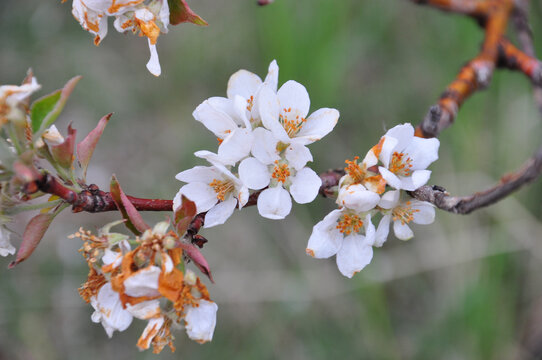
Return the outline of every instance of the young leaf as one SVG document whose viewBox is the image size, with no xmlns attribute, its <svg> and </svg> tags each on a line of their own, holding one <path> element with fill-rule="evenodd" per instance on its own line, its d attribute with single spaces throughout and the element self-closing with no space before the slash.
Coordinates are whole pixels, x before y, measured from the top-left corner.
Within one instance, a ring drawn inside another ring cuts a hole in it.
<svg viewBox="0 0 542 360">
<path fill-rule="evenodd" d="M 134 234 L 139 235 L 146 230 L 150 228 L 144 221 L 139 213 L 134 206 L 129 200 L 122 190 L 115 175 L 113 175 L 111 180 L 110 187 L 110 191 L 117 207 L 120 211 L 124 219 L 127 219 L 125 224 Z"/>
<path fill-rule="evenodd" d="M 32 218 L 26 227 L 23 234 L 23 239 L 17 253 L 15 260 L 9 264 L 8 268 L 12 268 L 29 257 L 39 244 L 48 228 L 57 214 L 61 212 L 67 205 L 59 207 L 57 211 L 49 213 L 41 213 Z"/>
<path fill-rule="evenodd" d="M 81 78 L 81 76 L 76 76 L 68 81 L 63 88 L 41 98 L 34 102 L 31 107 L 31 121 L 33 134 L 39 133 L 43 130 L 51 125 L 56 119 L 62 110 L 67 100 L 77 83 Z"/>
<path fill-rule="evenodd" d="M 187 4 L 185 0 L 168 0 L 169 9 L 170 13 L 170 24 L 175 25 L 185 22 L 189 22 L 198 25 L 208 26 L 208 23 L 195 13 L 191 9 Z"/>
<path fill-rule="evenodd" d="M 178 241 L 177 244 L 178 247 L 181 247 L 186 254 L 194 263 L 200 270 L 204 274 L 214 283 L 212 276 L 211 271 L 208 264 L 206 260 L 200 251 L 197 247 L 191 244 L 187 244 L 180 241 Z"/>
<path fill-rule="evenodd" d="M 70 169 L 72 165 L 74 158 L 74 150 L 75 144 L 76 130 L 69 125 L 68 128 L 68 135 L 65 139 L 64 142 L 58 145 L 54 145 L 50 147 L 50 150 L 54 160 L 62 167 L 66 169 Z"/>
<path fill-rule="evenodd" d="M 187 198 L 182 194 L 182 201 L 181 205 L 175 210 L 174 217 L 174 223 L 177 234 L 181 237 L 184 235 L 193 219 L 197 213 L 196 207 L 195 203 Z"/>
<path fill-rule="evenodd" d="M 83 171 L 83 177 L 86 178 L 87 169 L 95 148 L 112 114 L 110 113 L 101 118 L 97 125 L 77 146 L 77 155 L 79 163 Z"/>
</svg>

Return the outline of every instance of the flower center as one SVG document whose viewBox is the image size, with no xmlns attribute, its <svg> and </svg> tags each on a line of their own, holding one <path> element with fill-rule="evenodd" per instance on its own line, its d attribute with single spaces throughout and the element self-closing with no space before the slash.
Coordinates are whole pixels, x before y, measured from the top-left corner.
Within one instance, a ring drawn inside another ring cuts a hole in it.
<svg viewBox="0 0 542 360">
<path fill-rule="evenodd" d="M 294 137 L 301 129 L 303 125 L 306 121 L 306 119 L 297 115 L 294 118 L 291 114 L 292 119 L 288 117 L 288 113 L 291 113 L 292 109 L 290 108 L 286 109 L 286 107 L 279 116 L 279 121 L 287 133 L 290 138 Z"/>
<path fill-rule="evenodd" d="M 252 109 L 254 100 L 254 96 L 251 95 L 249 99 L 247 99 L 247 105 L 246 109 L 250 112 Z"/>
<path fill-rule="evenodd" d="M 403 176 L 407 176 L 411 175 L 412 159 L 408 157 L 403 153 L 394 152 L 389 166 L 389 170 L 393 173 L 397 175 Z"/>
<path fill-rule="evenodd" d="M 274 179 L 278 182 L 285 183 L 291 174 L 291 173 L 287 164 L 285 163 L 279 164 L 279 160 L 276 160 L 272 175 L 271 175 L 273 179 Z"/>
<path fill-rule="evenodd" d="M 344 160 L 347 165 L 344 169 L 347 174 L 348 175 L 353 179 L 354 183 L 358 183 L 356 184 L 362 183 L 365 178 L 366 172 L 365 166 L 361 167 L 357 162 L 359 158 L 359 156 L 355 156 L 353 160 Z"/>
<path fill-rule="evenodd" d="M 357 233 L 360 231 L 363 225 L 363 222 L 359 216 L 354 214 L 343 214 L 337 224 L 336 228 L 340 230 L 341 233 L 348 235 L 352 233 L 352 232 Z"/>
<path fill-rule="evenodd" d="M 222 180 L 214 179 L 209 185 L 213 188 L 217 195 L 216 195 L 218 200 L 223 201 L 225 200 L 225 196 L 229 193 L 233 191 L 235 186 L 234 185 L 233 181 L 229 180 Z"/>
<path fill-rule="evenodd" d="M 397 207 L 393 209 L 392 213 L 393 219 L 393 221 L 401 221 L 402 225 L 407 224 L 413 220 L 414 218 L 414 213 L 421 211 L 418 209 L 412 209 L 410 201 L 407 201 L 404 206 Z"/>
</svg>

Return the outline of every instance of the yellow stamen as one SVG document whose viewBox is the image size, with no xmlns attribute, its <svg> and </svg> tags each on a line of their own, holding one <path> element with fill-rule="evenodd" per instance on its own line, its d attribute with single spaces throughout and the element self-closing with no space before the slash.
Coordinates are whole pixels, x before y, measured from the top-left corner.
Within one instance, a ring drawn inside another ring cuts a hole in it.
<svg viewBox="0 0 542 360">
<path fill-rule="evenodd" d="M 209 185 L 213 188 L 217 195 L 217 199 L 221 201 L 224 201 L 226 195 L 232 191 L 234 190 L 234 183 L 230 180 L 222 180 L 214 179 Z"/>
<path fill-rule="evenodd" d="M 414 218 L 414 213 L 416 213 L 420 211 L 419 209 L 412 209 L 411 203 L 412 202 L 408 201 L 403 205 L 405 206 L 400 206 L 393 209 L 392 213 L 392 217 L 393 221 L 395 221 L 400 220 L 403 225 L 407 224 L 413 220 Z"/>
<path fill-rule="evenodd" d="M 287 133 L 290 138 L 294 137 L 301 129 L 303 125 L 306 121 L 306 119 L 297 115 L 291 119 L 288 118 L 287 113 L 290 113 L 292 109 L 290 108 L 286 109 L 286 108 L 282 110 L 284 114 L 279 114 L 279 121 Z"/>
<path fill-rule="evenodd" d="M 397 175 L 404 176 L 409 176 L 411 173 L 412 163 L 411 165 L 412 159 L 408 157 L 403 153 L 394 152 L 389 166 L 389 171 Z"/>
<path fill-rule="evenodd" d="M 357 184 L 362 183 L 365 178 L 366 173 L 366 169 L 364 165 L 362 166 L 356 162 L 360 158 L 356 155 L 353 160 L 344 160 L 347 165 L 344 169 L 347 174 L 348 175 L 352 178 L 355 184 Z"/>
<path fill-rule="evenodd" d="M 339 220 L 336 228 L 340 230 L 340 232 L 346 235 L 350 235 L 352 232 L 357 233 L 360 231 L 363 226 L 363 222 L 358 215 L 352 214 L 344 214 Z"/>
<path fill-rule="evenodd" d="M 285 183 L 291 174 L 288 165 L 285 163 L 281 164 L 280 165 L 278 160 L 276 160 L 274 170 L 272 174 L 272 178 L 279 182 Z"/>
</svg>

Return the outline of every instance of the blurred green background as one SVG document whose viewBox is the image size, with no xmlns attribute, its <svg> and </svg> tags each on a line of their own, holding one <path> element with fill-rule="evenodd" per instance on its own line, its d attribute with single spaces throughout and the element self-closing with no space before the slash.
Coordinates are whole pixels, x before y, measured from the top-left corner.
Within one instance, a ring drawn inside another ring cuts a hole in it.
<svg viewBox="0 0 542 360">
<path fill-rule="evenodd" d="M 136 320 L 129 330 L 108 339 L 100 324 L 90 323 L 91 307 L 78 298 L 77 287 L 86 280 L 87 266 L 77 251 L 81 244 L 65 237 L 82 226 L 92 230 L 119 215 L 62 214 L 31 258 L 10 272 L 6 268 L 10 258 L 0 260 L 0 359 L 9 359 L 295 359 L 534 359 L 542 356 L 542 184 L 540 180 L 513 197 L 466 217 L 439 212 L 434 225 L 415 228 L 416 237 L 405 244 L 391 236 L 382 249 L 376 249 L 372 264 L 350 281 L 339 273 L 333 260 L 315 260 L 303 254 L 312 226 L 334 207 L 332 201 L 320 198 L 308 206 L 295 206 L 290 216 L 280 223 L 260 218 L 254 207 L 235 214 L 227 224 L 202 232 L 211 241 L 203 250 L 213 269 L 216 284 L 208 286 L 212 297 L 219 305 L 218 322 L 213 342 L 203 345 L 189 341 L 184 332 L 177 332 L 177 353 L 139 353 L 135 344 L 145 324 Z M 88 179 L 106 189 L 114 172 L 127 193 L 143 197 L 172 198 L 180 186 L 173 175 L 202 162 L 191 154 L 198 149 L 216 149 L 216 138 L 190 116 L 194 108 L 207 97 L 225 95 L 227 79 L 241 67 L 265 76 L 269 61 L 278 59 L 281 83 L 292 78 L 306 85 L 312 100 L 311 111 L 325 106 L 340 109 L 341 117 L 335 131 L 311 147 L 316 172 L 342 166 L 344 159 L 364 154 L 388 128 L 403 122 L 418 123 L 464 62 L 476 55 L 483 35 L 472 20 L 417 6 L 407 1 L 311 0 L 280 0 L 262 9 L 253 0 L 189 1 L 194 10 L 211 24 L 207 28 L 185 25 L 174 27 L 157 41 L 163 75 L 157 79 L 147 72 L 148 49 L 145 39 L 116 33 L 113 27 L 99 48 L 71 16 L 71 4 L 58 1 L 0 0 L 0 84 L 18 84 L 31 66 L 43 87 L 40 96 L 62 86 L 72 75 L 84 75 L 59 120 L 61 132 L 72 121 L 81 139 L 105 113 L 115 112 L 95 154 Z M 470 98 L 460 112 L 456 124 L 442 134 L 440 155 L 430 182 L 444 187 L 454 194 L 469 194 L 497 181 L 502 174 L 517 168 L 540 144 L 542 125 L 531 96 L 530 84 L 521 74 L 498 70 L 489 89 Z M 531 14 L 536 39 L 542 39 L 540 2 L 535 2 Z M 21 233 L 26 217 L 21 217 L 13 227 Z M 162 218 L 160 214 L 144 214 L 149 223 Z"/>
</svg>

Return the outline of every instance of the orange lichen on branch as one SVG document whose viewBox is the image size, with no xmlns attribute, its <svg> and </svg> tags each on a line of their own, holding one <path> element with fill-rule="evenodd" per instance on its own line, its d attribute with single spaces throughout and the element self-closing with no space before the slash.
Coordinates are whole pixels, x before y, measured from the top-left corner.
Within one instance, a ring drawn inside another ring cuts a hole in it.
<svg viewBox="0 0 542 360">
<path fill-rule="evenodd" d="M 515 70 L 518 70 L 525 74 L 535 85 L 542 85 L 542 63 L 537 59 L 516 48 L 507 38 L 502 38 L 499 42 L 499 65 Z"/>
</svg>

